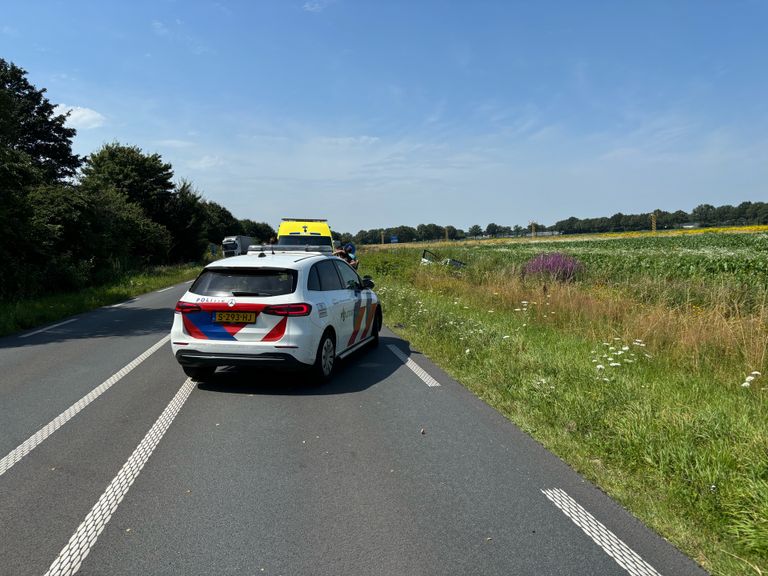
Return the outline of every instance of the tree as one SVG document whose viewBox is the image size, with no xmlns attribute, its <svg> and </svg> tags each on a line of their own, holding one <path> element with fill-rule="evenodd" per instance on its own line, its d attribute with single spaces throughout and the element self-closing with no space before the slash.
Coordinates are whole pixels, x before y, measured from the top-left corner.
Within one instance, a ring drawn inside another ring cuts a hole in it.
<svg viewBox="0 0 768 576">
<path fill-rule="evenodd" d="M 486 235 L 493 237 L 497 235 L 499 230 L 499 226 L 497 224 L 493 223 L 489 223 L 487 226 L 485 231 Z"/>
<path fill-rule="evenodd" d="M 240 222 L 240 226 L 243 234 L 249 236 L 253 237 L 256 242 L 267 243 L 272 237 L 276 237 L 276 232 L 269 224 L 262 222 L 261 224 L 248 219 L 242 219 Z M 335 238 L 333 230 L 331 235 Z"/>
<path fill-rule="evenodd" d="M 202 201 L 202 196 L 189 181 L 182 179 L 178 184 L 169 198 L 162 223 L 169 232 L 171 241 L 169 256 L 170 262 L 181 262 L 198 261 L 206 250 L 208 245 L 206 222 L 207 213 Z"/>
<path fill-rule="evenodd" d="M 73 176 L 81 163 L 81 159 L 71 151 L 71 140 L 77 132 L 73 129 L 64 126 L 68 114 L 55 114 L 55 108 L 44 95 L 45 89 L 38 90 L 27 81 L 25 70 L 0 58 L 0 146 L 25 154 L 47 183 L 52 183 Z"/>
<path fill-rule="evenodd" d="M 83 176 L 81 182 L 91 188 L 111 188 L 125 195 L 127 200 L 140 206 L 151 219 L 162 224 L 166 224 L 168 205 L 175 187 L 172 181 L 173 173 L 171 165 L 163 162 L 159 154 L 145 154 L 139 147 L 122 145 L 116 142 L 104 145 L 101 149 L 87 157 L 82 172 Z"/>
<path fill-rule="evenodd" d="M 476 224 L 471 226 L 467 232 L 469 236 L 476 237 L 482 235 L 483 231 L 480 225 Z"/>
<path fill-rule="evenodd" d="M 217 245 L 219 245 L 224 237 L 231 235 L 236 235 L 241 233 L 240 222 L 224 207 L 212 201 L 204 201 L 203 204 L 205 212 L 205 228 L 208 241 Z"/>
</svg>

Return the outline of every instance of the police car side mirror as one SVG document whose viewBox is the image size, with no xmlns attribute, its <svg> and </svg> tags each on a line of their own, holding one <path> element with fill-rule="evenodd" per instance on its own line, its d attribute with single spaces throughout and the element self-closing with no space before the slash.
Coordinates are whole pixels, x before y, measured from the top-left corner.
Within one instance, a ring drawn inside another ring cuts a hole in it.
<svg viewBox="0 0 768 576">
<path fill-rule="evenodd" d="M 373 281 L 370 276 L 365 276 L 362 280 L 362 287 L 365 289 L 373 289 L 375 285 Z"/>
</svg>

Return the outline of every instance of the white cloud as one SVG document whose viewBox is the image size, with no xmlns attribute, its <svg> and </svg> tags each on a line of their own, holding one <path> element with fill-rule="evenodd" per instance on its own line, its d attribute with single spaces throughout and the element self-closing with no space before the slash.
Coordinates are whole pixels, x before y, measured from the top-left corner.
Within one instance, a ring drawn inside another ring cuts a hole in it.
<svg viewBox="0 0 768 576">
<path fill-rule="evenodd" d="M 331 0 L 310 0 L 305 2 L 302 8 L 305 11 L 315 13 L 319 13 L 329 6 L 332 2 Z"/>
<path fill-rule="evenodd" d="M 378 137 L 362 135 L 362 136 L 330 137 L 322 137 L 318 139 L 319 143 L 331 146 L 344 147 L 358 147 L 367 146 L 378 143 L 380 139 Z"/>
<path fill-rule="evenodd" d="M 155 145 L 168 148 L 172 148 L 176 149 L 187 148 L 195 146 L 195 142 L 187 140 L 177 139 L 166 139 L 160 140 L 154 142 Z"/>
<path fill-rule="evenodd" d="M 169 36 L 169 29 L 161 22 L 156 20 L 151 22 L 151 27 L 154 33 L 159 36 Z"/>
<path fill-rule="evenodd" d="M 85 130 L 97 128 L 103 126 L 106 122 L 106 117 L 100 113 L 89 108 L 62 104 L 55 107 L 56 114 L 62 114 L 69 113 L 66 123 L 68 126 L 80 130 Z"/>
<path fill-rule="evenodd" d="M 203 171 L 218 167 L 224 164 L 224 160 L 219 157 L 214 155 L 206 155 L 199 158 L 188 162 L 188 166 L 193 169 Z"/>
</svg>

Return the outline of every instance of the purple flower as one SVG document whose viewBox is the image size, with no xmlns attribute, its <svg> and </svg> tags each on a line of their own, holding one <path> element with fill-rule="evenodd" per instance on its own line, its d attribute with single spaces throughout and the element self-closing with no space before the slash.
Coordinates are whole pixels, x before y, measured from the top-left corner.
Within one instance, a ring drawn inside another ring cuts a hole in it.
<svg viewBox="0 0 768 576">
<path fill-rule="evenodd" d="M 575 258 L 566 254 L 558 252 L 540 254 L 528 261 L 524 268 L 524 275 L 529 276 L 543 276 L 549 279 L 563 281 L 563 282 L 572 280 L 583 268 L 581 262 Z"/>
</svg>

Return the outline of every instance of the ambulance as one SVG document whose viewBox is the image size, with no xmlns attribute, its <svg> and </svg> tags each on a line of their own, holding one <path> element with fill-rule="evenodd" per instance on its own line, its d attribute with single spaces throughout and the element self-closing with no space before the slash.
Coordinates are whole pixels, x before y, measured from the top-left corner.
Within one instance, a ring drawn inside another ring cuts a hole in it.
<svg viewBox="0 0 768 576">
<path fill-rule="evenodd" d="M 295 246 L 299 245 L 326 246 L 333 247 L 333 240 L 330 228 L 326 219 L 288 218 L 283 218 L 278 229 L 277 244 L 281 246 Z"/>
</svg>

